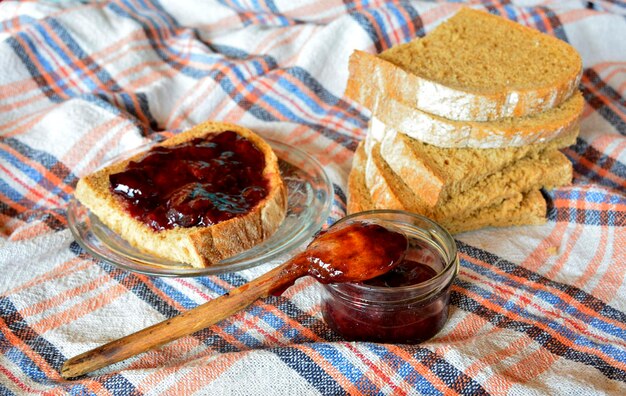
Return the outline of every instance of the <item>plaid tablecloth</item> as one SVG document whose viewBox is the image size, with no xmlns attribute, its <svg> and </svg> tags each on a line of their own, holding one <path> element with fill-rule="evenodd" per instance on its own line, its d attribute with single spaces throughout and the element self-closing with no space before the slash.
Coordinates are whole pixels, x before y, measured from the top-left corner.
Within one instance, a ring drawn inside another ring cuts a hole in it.
<svg viewBox="0 0 626 396">
<path fill-rule="evenodd" d="M 92 258 L 77 245 L 67 227 L 66 208 L 77 180 L 117 154 L 209 119 L 240 123 L 262 134 L 300 147 L 318 158 L 334 182 L 335 196 L 329 223 L 344 215 L 346 184 L 354 149 L 364 135 L 369 113 L 343 97 L 349 55 L 355 48 L 375 52 L 423 35 L 462 6 L 458 2 L 235 0 L 124 0 L 107 2 L 65 1 L 31 2 L 4 1 L 0 11 L 0 394 L 316 394 L 626 394 L 626 4 L 621 1 L 472 1 L 472 6 L 505 16 L 570 42 L 581 53 L 585 67 L 581 85 L 586 102 L 578 144 L 564 151 L 574 164 L 574 185 L 549 192 L 549 221 L 542 226 L 482 230 L 457 236 L 462 268 L 453 289 L 450 320 L 438 336 L 419 346 L 345 342 L 322 322 L 315 281 L 304 278 L 282 296 L 269 298 L 215 326 L 151 352 L 74 381 L 61 380 L 59 370 L 65 359 L 198 305 L 252 279 L 276 263 L 237 273 L 189 279 L 156 278 L 130 273 Z"/>
</svg>

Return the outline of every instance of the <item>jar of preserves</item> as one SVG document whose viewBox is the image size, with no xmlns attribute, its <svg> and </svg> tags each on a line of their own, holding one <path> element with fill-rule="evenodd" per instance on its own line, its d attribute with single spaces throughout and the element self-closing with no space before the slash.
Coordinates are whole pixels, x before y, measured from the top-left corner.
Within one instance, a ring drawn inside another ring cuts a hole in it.
<svg viewBox="0 0 626 396">
<path fill-rule="evenodd" d="M 447 231 L 439 225 L 426 217 L 404 211 L 388 210 L 378 210 L 357 213 L 341 219 L 338 223 L 360 221 L 373 222 L 405 234 L 409 241 L 409 247 L 402 262 L 388 273 L 361 283 L 322 284 L 322 313 L 325 321 L 332 329 L 348 340 L 393 343 L 418 343 L 432 337 L 442 329 L 448 318 L 448 309 L 451 286 L 458 272 L 459 265 L 455 241 Z"/>
</svg>

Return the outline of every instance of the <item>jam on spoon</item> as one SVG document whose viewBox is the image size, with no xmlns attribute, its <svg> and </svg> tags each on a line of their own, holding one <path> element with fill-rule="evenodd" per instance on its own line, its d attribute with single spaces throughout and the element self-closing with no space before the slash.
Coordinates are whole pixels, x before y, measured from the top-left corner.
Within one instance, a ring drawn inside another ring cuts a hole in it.
<svg viewBox="0 0 626 396">
<path fill-rule="evenodd" d="M 382 275 L 401 262 L 408 247 L 408 240 L 405 235 L 371 222 L 354 221 L 331 227 L 312 242 L 305 251 L 295 256 L 290 260 L 256 279 L 235 289 L 224 295 L 170 319 L 77 356 L 66 361 L 61 370 L 61 375 L 65 378 L 76 377 L 158 347 L 186 335 L 193 333 L 218 322 L 245 308 L 258 299 L 286 289 L 299 278 L 308 274 L 325 283 L 338 282 L 359 282 Z"/>
</svg>

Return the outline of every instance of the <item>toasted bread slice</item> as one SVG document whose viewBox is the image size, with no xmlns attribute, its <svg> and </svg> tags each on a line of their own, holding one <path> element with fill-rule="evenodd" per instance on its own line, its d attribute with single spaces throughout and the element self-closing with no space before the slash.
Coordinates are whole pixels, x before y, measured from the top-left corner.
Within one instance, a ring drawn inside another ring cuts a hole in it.
<svg viewBox="0 0 626 396">
<path fill-rule="evenodd" d="M 350 76 L 345 94 L 357 101 L 374 94 L 383 97 L 390 97 L 411 107 L 452 120 L 465 121 L 487 121 L 509 117 L 519 117 L 542 112 L 558 106 L 570 97 L 579 84 L 582 71 L 582 60 L 576 50 L 567 43 L 533 29 L 485 12 L 464 8 L 423 38 L 393 47 L 377 56 L 356 50 L 349 60 Z M 371 81 L 373 89 L 360 84 L 365 80 Z"/>
<path fill-rule="evenodd" d="M 285 217 L 287 201 L 286 190 L 280 175 L 277 158 L 268 143 L 248 129 L 237 125 L 217 122 L 206 122 L 161 143 L 157 146 L 171 147 L 198 138 L 203 138 L 225 131 L 234 131 L 254 144 L 264 156 L 265 164 L 262 174 L 267 181 L 267 195 L 245 214 L 205 227 L 174 228 L 156 231 L 145 223 L 134 218 L 125 208 L 120 198 L 111 193 L 109 176 L 124 170 L 130 161 L 137 160 L 142 157 L 143 153 L 101 169 L 80 179 L 75 192 L 76 198 L 96 215 L 102 222 L 132 245 L 142 250 L 164 258 L 198 267 L 205 267 L 250 248 L 272 234 L 278 227 Z"/>
<path fill-rule="evenodd" d="M 432 207 L 448 200 L 453 196 L 462 193 L 490 175 L 503 169 L 524 158 L 536 159 L 543 152 L 548 152 L 574 144 L 578 135 L 578 127 L 568 133 L 550 141 L 518 147 L 483 149 L 461 148 L 442 148 L 430 145 L 411 138 L 404 134 L 387 127 L 378 120 L 373 118 L 370 125 L 371 129 L 384 128 L 385 132 L 376 136 L 384 136 L 380 148 L 381 155 L 391 168 L 407 185 L 419 190 L 420 197 L 424 203 Z"/>
<path fill-rule="evenodd" d="M 576 92 L 558 107 L 528 116 L 507 118 L 487 122 L 467 121 L 461 122 L 434 115 L 409 106 L 390 97 L 384 97 L 374 88 L 372 79 L 359 81 L 360 89 L 348 94 L 369 109 L 373 115 L 387 125 L 408 135 L 413 138 L 435 146 L 447 148 L 496 148 L 518 146 L 549 141 L 566 134 L 577 128 L 579 119 L 584 107 L 584 100 L 580 92 Z M 353 88 L 357 85 L 355 80 L 349 85 Z"/>
<path fill-rule="evenodd" d="M 504 200 L 500 204 L 482 208 L 462 216 L 455 216 L 438 222 L 454 234 L 487 227 L 501 227 L 518 225 L 545 224 L 546 203 L 540 191 L 534 190 L 524 194 L 520 194 Z M 366 155 L 363 142 L 361 143 L 355 155 L 353 165 L 349 176 L 348 193 L 348 214 L 355 213 L 360 211 L 378 209 L 390 209 L 383 204 L 374 201 L 371 197 L 365 184 L 365 167 Z M 401 207 L 394 209 L 409 210 L 408 208 Z"/>
</svg>

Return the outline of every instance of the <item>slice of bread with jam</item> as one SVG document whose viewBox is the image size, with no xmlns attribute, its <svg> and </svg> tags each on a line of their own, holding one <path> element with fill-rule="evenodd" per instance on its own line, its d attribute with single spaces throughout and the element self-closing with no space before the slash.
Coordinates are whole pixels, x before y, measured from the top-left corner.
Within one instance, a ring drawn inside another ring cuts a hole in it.
<svg viewBox="0 0 626 396">
<path fill-rule="evenodd" d="M 287 208 L 286 188 L 281 178 L 277 158 L 269 144 L 249 129 L 236 125 L 218 122 L 206 122 L 154 146 L 150 150 L 101 169 L 80 179 L 75 192 L 75 197 L 112 230 L 138 249 L 163 258 L 198 267 L 209 266 L 252 247 L 267 238 L 279 227 L 285 216 Z"/>
</svg>

